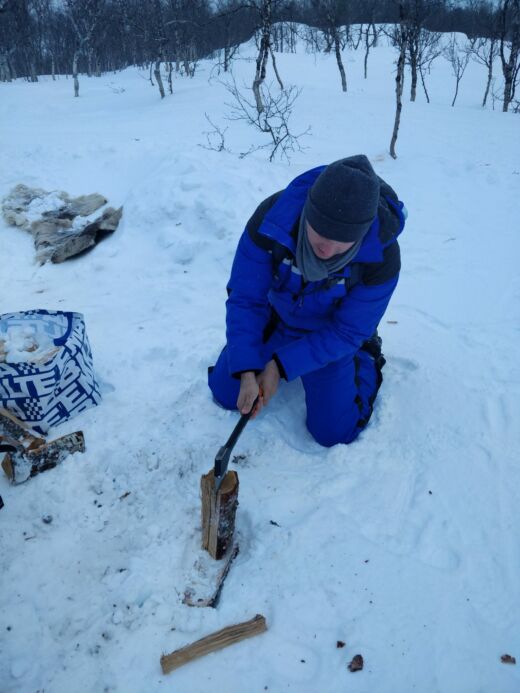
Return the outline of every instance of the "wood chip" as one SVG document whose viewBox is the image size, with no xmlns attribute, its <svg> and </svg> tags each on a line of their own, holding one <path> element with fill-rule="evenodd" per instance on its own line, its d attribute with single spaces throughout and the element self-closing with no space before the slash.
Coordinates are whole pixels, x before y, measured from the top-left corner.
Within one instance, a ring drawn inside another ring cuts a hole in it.
<svg viewBox="0 0 520 693">
<path fill-rule="evenodd" d="M 348 666 L 348 668 L 351 672 L 355 672 L 360 671 L 363 669 L 364 663 L 362 655 L 358 654 L 354 656 L 352 660 Z"/>
</svg>

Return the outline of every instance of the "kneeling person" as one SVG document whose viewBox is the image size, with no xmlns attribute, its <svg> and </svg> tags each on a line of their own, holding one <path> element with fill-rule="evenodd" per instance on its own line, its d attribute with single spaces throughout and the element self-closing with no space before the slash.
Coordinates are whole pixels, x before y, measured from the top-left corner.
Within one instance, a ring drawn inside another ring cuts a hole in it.
<svg viewBox="0 0 520 693">
<path fill-rule="evenodd" d="M 400 267 L 400 254 L 397 237 L 404 227 L 406 210 L 391 187 L 376 175 L 368 159 L 361 154 L 304 172 L 286 187 L 263 201 L 248 222 L 237 248 L 228 285 L 228 299 L 226 305 L 227 342 L 215 366 L 209 369 L 209 385 L 216 401 L 225 407 L 247 414 L 260 394 L 254 416 L 275 395 L 281 378 L 290 381 L 301 376 L 306 396 L 307 427 L 318 443 L 327 446 L 353 441 L 368 422 L 382 378 L 381 369 L 384 364 L 377 328 L 397 284 Z"/>
</svg>

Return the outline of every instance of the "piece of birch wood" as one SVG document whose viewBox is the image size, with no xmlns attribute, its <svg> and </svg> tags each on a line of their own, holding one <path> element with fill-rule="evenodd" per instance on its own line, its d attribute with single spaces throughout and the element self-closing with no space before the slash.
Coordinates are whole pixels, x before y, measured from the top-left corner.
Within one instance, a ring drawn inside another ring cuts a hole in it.
<svg viewBox="0 0 520 693">
<path fill-rule="evenodd" d="M 42 439 L 33 438 L 28 447 L 21 446 L 14 452 L 7 452 L 1 463 L 2 468 L 13 484 L 20 484 L 42 472 L 55 467 L 71 454 L 85 451 L 84 437 L 82 431 L 78 431 L 48 442 Z"/>
<path fill-rule="evenodd" d="M 236 509 L 238 505 L 238 495 L 239 485 L 238 474 L 234 471 L 228 471 L 217 494 L 215 491 L 214 471 L 212 470 L 201 477 L 202 523 L 202 546 L 214 559 L 219 560 L 225 556 L 228 549 L 232 545 L 235 523 Z"/>
<path fill-rule="evenodd" d="M 160 662 L 163 673 L 167 674 L 189 662 L 212 652 L 217 651 L 240 641 L 267 631 L 267 624 L 264 616 L 257 614 L 253 619 L 235 625 L 229 626 L 199 640 L 191 644 L 179 649 L 167 655 L 162 655 Z"/>
<path fill-rule="evenodd" d="M 194 607 L 216 607 L 219 601 L 222 589 L 232 563 L 239 552 L 238 540 L 236 536 L 234 542 L 228 549 L 222 560 L 216 561 L 204 550 L 197 550 L 196 559 L 192 568 L 190 584 L 184 589 L 183 604 Z"/>
</svg>

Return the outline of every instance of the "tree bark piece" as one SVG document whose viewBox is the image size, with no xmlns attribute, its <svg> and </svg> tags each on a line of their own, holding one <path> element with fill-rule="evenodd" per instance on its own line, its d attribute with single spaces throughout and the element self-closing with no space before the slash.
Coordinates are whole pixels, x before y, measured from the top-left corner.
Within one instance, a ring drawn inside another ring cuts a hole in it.
<svg viewBox="0 0 520 693">
<path fill-rule="evenodd" d="M 235 524 L 236 509 L 238 505 L 238 493 L 239 485 L 238 474 L 234 471 L 228 471 L 217 494 L 215 490 L 215 481 L 213 469 L 201 478 L 202 520 L 202 546 L 214 559 L 219 560 L 225 556 L 228 548 L 232 544 Z"/>
<path fill-rule="evenodd" d="M 267 624 L 264 616 L 257 614 L 253 619 L 235 625 L 229 626 L 171 653 L 167 655 L 162 655 L 160 662 L 163 673 L 167 674 L 189 662 L 212 652 L 217 651 L 240 641 L 267 631 Z"/>
<path fill-rule="evenodd" d="M 222 560 L 216 561 L 205 551 L 200 551 L 201 555 L 197 557 L 193 566 L 190 584 L 186 587 L 182 601 L 185 605 L 193 607 L 208 607 L 215 608 L 218 604 L 224 583 L 230 569 L 232 563 L 240 551 L 238 543 L 234 543 L 228 550 Z"/>
</svg>

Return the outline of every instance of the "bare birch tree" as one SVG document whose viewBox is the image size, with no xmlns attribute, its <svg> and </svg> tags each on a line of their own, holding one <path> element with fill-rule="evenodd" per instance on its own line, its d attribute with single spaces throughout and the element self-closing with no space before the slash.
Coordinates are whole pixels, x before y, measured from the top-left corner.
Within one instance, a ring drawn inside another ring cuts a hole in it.
<svg viewBox="0 0 520 693">
<path fill-rule="evenodd" d="M 311 6 L 318 16 L 325 32 L 326 37 L 329 36 L 334 50 L 337 64 L 341 79 L 342 92 L 347 92 L 347 83 L 346 74 L 341 55 L 342 46 L 341 35 L 341 25 L 346 23 L 347 18 L 346 13 L 347 5 L 345 0 L 311 0 Z"/>
<path fill-rule="evenodd" d="M 260 28 L 260 41 L 259 50 L 256 61 L 256 70 L 252 88 L 255 99 L 256 107 L 259 117 L 265 109 L 261 91 L 261 86 L 265 79 L 267 63 L 271 38 L 272 22 L 272 0 L 261 0 L 256 6 L 259 12 L 261 25 Z"/>
<path fill-rule="evenodd" d="M 72 70 L 72 74 L 74 82 L 74 96 L 79 97 L 78 63 L 80 56 L 87 54 L 95 31 L 99 23 L 104 5 L 104 0 L 66 0 L 66 6 L 68 10 L 68 15 L 74 29 L 76 40 L 76 47 L 73 58 Z"/>
<path fill-rule="evenodd" d="M 232 60 L 238 50 L 240 43 L 240 35 L 236 30 L 235 15 L 245 10 L 240 0 L 217 0 L 216 8 L 217 16 L 215 21 L 221 30 L 222 34 L 223 63 L 222 64 L 224 72 L 228 72 Z"/>
<path fill-rule="evenodd" d="M 426 85 L 425 74 L 430 72 L 433 61 L 443 54 L 441 44 L 442 34 L 439 32 L 431 32 L 422 27 L 418 43 L 417 58 L 417 68 L 420 76 L 427 103 L 431 103 Z"/>
<path fill-rule="evenodd" d="M 461 47 L 458 42 L 456 35 L 452 34 L 448 43 L 443 52 L 446 59 L 450 62 L 456 82 L 455 91 L 451 106 L 454 107 L 458 94 L 460 82 L 467 67 L 470 57 L 470 52 L 467 47 Z"/>
<path fill-rule="evenodd" d="M 11 3 L 6 6 L 11 16 L 11 30 L 13 34 L 15 50 L 18 54 L 22 56 L 23 71 L 28 81 L 37 83 L 38 79 L 36 65 L 38 52 L 35 43 L 35 30 L 34 23 L 27 0 L 18 0 Z"/>
<path fill-rule="evenodd" d="M 265 85 L 265 92 L 263 100 L 264 106 L 262 113 L 258 113 L 257 105 L 249 100 L 239 91 L 234 80 L 225 86 L 233 98 L 233 103 L 227 104 L 231 109 L 227 120 L 236 121 L 242 121 L 267 136 L 267 144 L 253 145 L 246 151 L 240 154 L 240 159 L 258 150 L 270 149 L 269 161 L 273 161 L 277 156 L 289 162 L 291 153 L 303 150 L 299 140 L 310 132 L 310 128 L 300 133 L 296 134 L 290 129 L 289 122 L 295 102 L 301 91 L 291 85 L 286 89 L 273 94 L 269 86 Z M 223 142 L 221 150 L 225 148 Z"/>
<path fill-rule="evenodd" d="M 261 115 L 265 108 L 261 87 L 266 77 L 267 64 L 269 56 L 271 56 L 276 77 L 282 90 L 283 90 L 283 84 L 280 78 L 277 68 L 274 54 L 271 48 L 272 38 L 272 30 L 275 10 L 280 10 L 285 3 L 284 0 L 254 0 L 253 2 L 249 2 L 247 6 L 257 12 L 259 20 L 259 51 L 256 60 L 256 70 L 252 88 L 255 100 L 258 115 Z"/>
<path fill-rule="evenodd" d="M 520 65 L 520 0 L 502 0 L 500 6 L 500 45 L 499 49 L 504 80 L 503 112 L 507 112 L 510 104 L 514 98 L 519 75 Z"/>
<path fill-rule="evenodd" d="M 469 50 L 473 60 L 483 65 L 487 68 L 487 76 L 485 89 L 482 103 L 482 107 L 486 106 L 487 101 L 493 76 L 493 68 L 494 62 L 499 54 L 499 41 L 494 35 L 490 38 L 486 38 L 480 37 L 471 41 Z"/>
<path fill-rule="evenodd" d="M 12 15 L 9 11 L 10 5 L 7 0 L 3 0 L 0 4 L 0 82 L 11 82 L 13 78 L 13 72 L 11 68 L 11 59 L 16 49 L 16 44 L 14 40 L 14 26 L 12 20 Z"/>
<path fill-rule="evenodd" d="M 161 0 L 153 0 L 153 16 L 152 23 L 154 54 L 154 74 L 161 98 L 165 98 L 165 92 L 161 74 L 161 65 L 165 58 L 164 54 L 167 43 L 167 39 L 165 33 L 164 21 Z"/>
<path fill-rule="evenodd" d="M 378 39 L 379 35 L 379 29 L 374 22 L 369 22 L 363 30 L 362 33 L 364 40 L 365 51 L 364 56 L 364 79 L 367 79 L 368 71 L 368 61 L 370 49 L 377 46 Z"/>
<path fill-rule="evenodd" d="M 431 62 L 441 54 L 440 50 L 435 54 L 435 46 L 439 44 L 440 34 L 428 31 L 425 27 L 426 22 L 442 7 L 442 0 L 408 0 L 405 5 L 405 12 L 408 28 L 408 45 L 406 61 L 410 67 L 411 75 L 410 99 L 413 103 L 416 99 L 418 76 L 420 75 L 427 96 L 427 92 L 424 83 L 424 69 L 426 65 L 431 66 Z"/>
<path fill-rule="evenodd" d="M 408 44 L 408 26 L 406 22 L 406 15 L 404 2 L 402 0 L 399 4 L 399 22 L 396 26 L 393 33 L 393 39 L 394 45 L 399 51 L 397 62 L 396 76 L 395 80 L 396 84 L 396 110 L 393 129 L 390 146 L 390 155 L 395 159 L 397 158 L 395 147 L 397 140 L 400 123 L 402 107 L 402 96 L 404 84 L 404 75 L 406 55 Z"/>
</svg>

